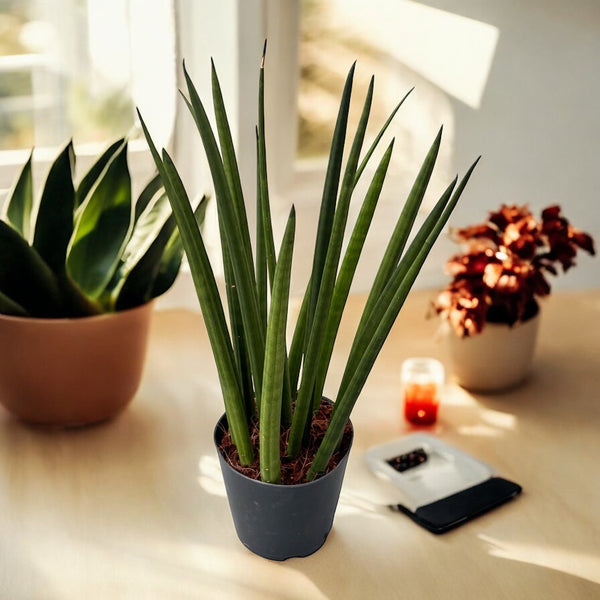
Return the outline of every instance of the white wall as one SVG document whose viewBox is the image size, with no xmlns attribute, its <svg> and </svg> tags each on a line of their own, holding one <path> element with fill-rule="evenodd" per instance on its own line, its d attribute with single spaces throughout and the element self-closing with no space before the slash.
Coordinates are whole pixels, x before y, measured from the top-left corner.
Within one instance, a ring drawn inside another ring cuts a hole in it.
<svg viewBox="0 0 600 600">
<path fill-rule="evenodd" d="M 422 40 L 426 50 L 416 62 L 402 40 L 411 33 L 409 18 L 395 20 L 389 13 L 386 20 L 396 39 L 397 60 L 411 71 L 422 100 L 439 107 L 440 117 L 451 117 L 452 145 L 449 158 L 454 170 L 464 171 L 476 154 L 483 154 L 483 159 L 452 219 L 452 225 L 459 226 L 480 221 L 487 212 L 503 203 L 528 203 L 536 214 L 547 205 L 558 203 L 571 223 L 589 232 L 600 244 L 600 3 L 596 0 L 427 0 L 420 2 L 397 1 L 387 2 L 407 16 L 419 10 L 434 23 L 448 19 L 447 35 L 442 44 L 435 44 L 433 24 L 430 37 L 425 23 Z M 553 281 L 555 287 L 600 287 L 600 261 L 582 253 L 576 268 Z M 440 266 L 455 247 L 446 240 L 440 240 L 419 279 L 422 286 L 440 282 Z M 456 16 L 465 17 L 475 33 L 479 22 L 482 35 L 474 35 L 470 53 L 491 59 L 487 71 L 464 54 L 464 31 L 457 26 L 457 37 L 452 38 L 452 18 Z M 461 73 L 461 65 L 472 70 L 476 85 Z M 381 0 L 361 4 L 375 11 Z M 344 12 L 348 11 L 355 2 L 344 0 Z M 431 73 L 436 74 L 436 60 L 440 78 L 432 83 Z M 424 77 L 422 65 L 431 67 Z M 444 73 L 455 76 L 445 82 Z M 365 19 L 357 21 L 365 28 Z M 378 39 L 385 40 L 380 30 Z"/>
</svg>

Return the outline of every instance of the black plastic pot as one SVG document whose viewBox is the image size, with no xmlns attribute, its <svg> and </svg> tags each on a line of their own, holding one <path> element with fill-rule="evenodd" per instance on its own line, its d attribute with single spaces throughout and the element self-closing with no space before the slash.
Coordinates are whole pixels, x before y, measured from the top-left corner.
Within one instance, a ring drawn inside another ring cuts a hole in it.
<svg viewBox="0 0 600 600">
<path fill-rule="evenodd" d="M 281 485 L 266 483 L 246 477 L 229 465 L 218 448 L 228 422 L 224 414 L 215 427 L 214 436 L 231 512 L 238 537 L 248 549 L 264 558 L 281 561 L 293 557 L 304 557 L 313 553 L 322 546 L 331 530 L 351 445 L 340 463 L 329 473 L 311 482 L 293 485 Z"/>
</svg>

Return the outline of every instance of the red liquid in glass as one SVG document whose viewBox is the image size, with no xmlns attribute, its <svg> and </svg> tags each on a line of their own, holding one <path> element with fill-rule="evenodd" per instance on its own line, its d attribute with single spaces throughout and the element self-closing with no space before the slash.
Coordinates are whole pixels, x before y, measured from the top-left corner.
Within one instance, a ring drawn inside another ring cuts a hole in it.
<svg viewBox="0 0 600 600">
<path fill-rule="evenodd" d="M 404 387 L 404 415 L 407 420 L 415 424 L 432 424 L 437 420 L 437 416 L 439 401 L 437 386 L 435 383 L 420 384 L 416 383 L 407 383 Z"/>
</svg>

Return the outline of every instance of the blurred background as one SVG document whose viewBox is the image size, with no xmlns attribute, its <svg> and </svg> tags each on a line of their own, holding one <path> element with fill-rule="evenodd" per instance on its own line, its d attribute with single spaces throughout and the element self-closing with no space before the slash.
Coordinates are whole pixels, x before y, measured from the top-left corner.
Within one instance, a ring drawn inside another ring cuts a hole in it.
<svg viewBox="0 0 600 600">
<path fill-rule="evenodd" d="M 528 204 L 536 214 L 550 204 L 560 204 L 567 219 L 600 240 L 600 110 L 600 4 L 595 0 L 502 0 L 368 0 L 53 0 L 0 0 L 0 193 L 2 199 L 33 146 L 39 176 L 62 145 L 73 137 L 82 168 L 110 142 L 122 134 L 131 136 L 130 167 L 140 187 L 153 169 L 134 111 L 139 106 L 157 142 L 173 151 L 191 196 L 211 189 L 198 134 L 177 92 L 183 59 L 203 98 L 210 99 L 210 57 L 216 62 L 240 159 L 250 220 L 254 222 L 256 93 L 263 40 L 268 37 L 266 69 L 269 169 L 276 233 L 280 235 L 291 204 L 295 204 L 299 223 L 292 292 L 301 293 L 308 275 L 329 144 L 345 76 L 352 63 L 357 60 L 350 130 L 354 128 L 371 75 L 375 74 L 375 93 L 369 135 L 374 136 L 398 101 L 415 87 L 391 125 L 388 137 L 396 140 L 389 174 L 353 288 L 356 292 L 365 291 L 418 169 L 441 124 L 445 130 L 437 167 L 422 212 L 422 219 L 455 173 L 463 174 L 478 154 L 484 156 L 451 220 L 452 227 L 476 223 L 502 204 Z M 554 289 L 600 287 L 600 268 L 596 260 L 582 254 L 575 269 L 552 281 Z M 421 287 L 440 288 L 446 281 L 442 264 L 456 249 L 446 236 L 441 236 L 416 283 Z M 214 206 L 208 214 L 204 236 L 213 247 L 218 242 Z M 184 277 L 174 292 L 195 301 Z M 350 218 L 358 214 L 359 195 Z"/>
</svg>

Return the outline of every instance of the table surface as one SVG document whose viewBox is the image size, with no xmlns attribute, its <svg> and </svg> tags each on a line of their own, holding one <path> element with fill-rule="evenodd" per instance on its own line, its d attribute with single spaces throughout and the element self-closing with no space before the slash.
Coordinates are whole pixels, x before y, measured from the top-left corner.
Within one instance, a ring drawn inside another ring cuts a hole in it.
<svg viewBox="0 0 600 600">
<path fill-rule="evenodd" d="M 493 465 L 500 474 L 521 484 L 524 490 L 517 499 L 440 537 L 432 534 L 385 506 L 384 492 L 365 466 L 364 450 L 412 431 L 400 414 L 399 365 L 408 356 L 428 355 L 444 358 L 442 346 L 436 339 L 437 321 L 424 319 L 432 293 L 416 291 L 409 298 L 377 362 L 353 414 L 355 438 L 333 529 L 325 545 L 314 556 L 277 563 L 254 556 L 236 539 L 212 441 L 212 428 L 223 410 L 216 374 L 201 315 L 190 311 L 160 311 L 155 314 L 144 378 L 135 400 L 120 417 L 103 425 L 74 430 L 51 430 L 28 427 L 0 411 L 0 598 L 14 600 L 239 598 L 244 599 L 500 599 L 600 599 L 600 398 L 600 291 L 556 293 L 544 303 L 539 342 L 532 375 L 519 389 L 495 395 L 473 395 L 449 382 L 436 426 L 423 429 Z M 335 388 L 364 297 L 352 296 L 332 364 L 331 385 Z"/>
</svg>

